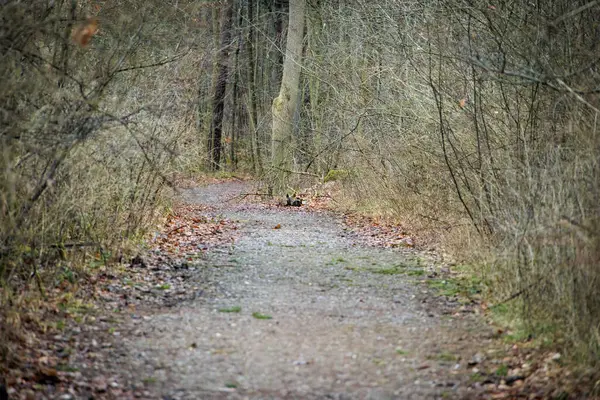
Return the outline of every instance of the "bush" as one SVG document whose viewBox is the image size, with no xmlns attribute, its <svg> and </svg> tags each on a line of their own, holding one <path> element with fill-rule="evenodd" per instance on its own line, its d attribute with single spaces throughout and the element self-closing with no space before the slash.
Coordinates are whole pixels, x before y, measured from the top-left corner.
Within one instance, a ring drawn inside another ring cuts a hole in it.
<svg viewBox="0 0 600 400">
<path fill-rule="evenodd" d="M 311 152 L 321 156 L 319 162 L 311 162 L 311 168 L 357 170 L 356 175 L 343 183 L 358 204 L 400 217 L 409 225 L 434 228 L 446 244 L 453 243 L 454 255 L 482 263 L 482 272 L 491 280 L 490 293 L 496 300 L 518 299 L 521 315 L 531 328 L 555 326 L 555 333 L 584 353 L 588 361 L 600 360 L 600 271 L 597 267 L 600 256 L 600 176 L 599 163 L 600 139 L 597 130 L 600 76 L 597 70 L 597 5 L 558 0 L 532 7 L 527 1 L 492 5 L 487 2 L 450 0 L 441 2 L 387 2 L 349 7 L 322 7 L 321 19 L 327 23 L 315 23 L 309 34 L 314 43 L 324 43 L 306 62 L 309 75 L 310 102 L 304 111 L 315 138 Z"/>
<path fill-rule="evenodd" d="M 198 155 L 197 146 L 190 145 L 190 116 L 195 111 L 188 104 L 196 95 L 195 88 L 183 85 L 178 80 L 193 72 L 199 58 L 189 52 L 191 42 L 184 39 L 190 30 L 189 22 L 161 2 L 140 4 L 133 1 L 96 5 L 65 1 L 35 2 L 9 2 L 0 9 L 3 24 L 0 30 L 0 74 L 4 82 L 0 86 L 0 280 L 8 289 L 42 272 L 51 277 L 72 253 L 116 249 L 128 240 L 139 238 L 156 216 L 155 212 L 164 202 L 165 189 L 172 172 L 190 165 L 187 160 Z"/>
</svg>

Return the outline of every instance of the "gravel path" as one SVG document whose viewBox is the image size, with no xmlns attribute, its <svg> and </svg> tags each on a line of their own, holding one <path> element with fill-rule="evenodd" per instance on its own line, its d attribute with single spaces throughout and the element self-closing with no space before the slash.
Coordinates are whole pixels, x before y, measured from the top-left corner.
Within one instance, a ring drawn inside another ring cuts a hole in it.
<svg viewBox="0 0 600 400">
<path fill-rule="evenodd" d="M 187 201 L 215 206 L 216 214 L 238 221 L 240 237 L 233 244 L 212 251 L 198 275 L 199 285 L 207 289 L 199 298 L 135 322 L 136 335 L 123 335 L 128 361 L 142 382 L 146 382 L 158 399 L 379 399 L 464 398 L 475 394 L 468 381 L 470 372 L 466 361 L 483 346 L 489 331 L 475 316 L 455 318 L 445 312 L 443 300 L 424 292 L 409 274 L 384 274 L 385 270 L 398 265 L 411 267 L 418 257 L 405 251 L 368 247 L 360 244 L 333 215 L 289 207 L 271 208 L 227 200 L 248 189 L 241 183 L 227 183 L 189 190 L 184 196 Z M 240 312 L 221 312 L 239 306 Z M 258 319 L 255 312 L 273 319 Z"/>
</svg>

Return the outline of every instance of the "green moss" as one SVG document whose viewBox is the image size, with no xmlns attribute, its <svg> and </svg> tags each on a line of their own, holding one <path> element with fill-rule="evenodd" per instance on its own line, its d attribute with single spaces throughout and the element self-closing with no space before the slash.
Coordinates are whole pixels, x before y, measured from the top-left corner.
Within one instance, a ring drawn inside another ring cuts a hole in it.
<svg viewBox="0 0 600 400">
<path fill-rule="evenodd" d="M 427 358 L 432 360 L 436 360 L 448 362 L 452 362 L 457 361 L 458 357 L 455 355 L 451 353 L 445 351 L 441 353 L 440 354 L 428 356 Z"/>
<path fill-rule="evenodd" d="M 322 181 L 325 183 L 331 181 L 340 181 L 347 178 L 349 175 L 349 171 L 345 170 L 338 170 L 334 169 L 329 171 Z"/>
<path fill-rule="evenodd" d="M 478 372 L 477 373 L 473 373 L 469 378 L 470 382 L 474 383 L 481 382 L 485 379 L 485 376 Z"/>
<path fill-rule="evenodd" d="M 508 368 L 506 365 L 502 365 L 498 367 L 495 373 L 495 375 L 502 377 L 506 377 L 508 374 Z"/>
<path fill-rule="evenodd" d="M 143 378 L 142 381 L 143 383 L 149 385 L 147 384 L 152 384 L 157 382 L 156 378 L 152 377 L 145 377 L 147 378 Z"/>
<path fill-rule="evenodd" d="M 252 315 L 254 318 L 264 320 L 272 319 L 272 316 L 265 314 L 260 313 L 258 312 L 254 312 Z"/>
<path fill-rule="evenodd" d="M 393 275 L 400 274 L 404 273 L 404 270 L 395 266 L 394 267 L 384 268 L 370 269 L 369 271 L 372 273 L 384 275 Z"/>
<path fill-rule="evenodd" d="M 218 309 L 219 312 L 224 313 L 237 313 L 241 312 L 242 308 L 239 306 L 233 306 L 231 307 Z"/>
</svg>

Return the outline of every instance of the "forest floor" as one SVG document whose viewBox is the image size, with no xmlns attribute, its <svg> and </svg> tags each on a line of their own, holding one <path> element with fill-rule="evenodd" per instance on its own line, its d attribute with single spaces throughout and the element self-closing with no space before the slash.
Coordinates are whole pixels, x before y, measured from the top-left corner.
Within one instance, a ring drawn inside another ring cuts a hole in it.
<svg viewBox="0 0 600 400">
<path fill-rule="evenodd" d="M 89 278 L 89 303 L 66 301 L 54 313 L 64 321 L 36 338 L 37 346 L 29 346 L 29 366 L 6 376 L 9 398 L 222 399 L 345 399 L 547 398 L 556 393 L 551 374 L 560 363 L 560 353 L 534 357 L 516 344 L 506 344 L 501 337 L 503 332 L 485 322 L 475 289 L 463 296 L 452 281 L 452 266 L 442 264 L 433 254 L 413 249 L 411 239 L 391 228 L 364 229 L 355 221 L 311 205 L 288 207 L 243 195 L 254 191 L 248 182 L 233 181 L 183 190 L 181 203 L 144 252 L 118 271 L 107 270 Z M 389 235 L 378 241 L 381 231 Z"/>
</svg>

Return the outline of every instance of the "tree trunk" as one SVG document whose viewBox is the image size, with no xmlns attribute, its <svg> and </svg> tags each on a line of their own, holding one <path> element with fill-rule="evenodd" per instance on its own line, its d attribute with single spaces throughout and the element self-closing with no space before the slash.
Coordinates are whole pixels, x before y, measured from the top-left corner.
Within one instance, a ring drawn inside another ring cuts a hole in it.
<svg viewBox="0 0 600 400">
<path fill-rule="evenodd" d="M 282 80 L 279 95 L 273 100 L 272 107 L 272 150 L 271 167 L 272 171 L 270 183 L 275 190 L 280 190 L 284 188 L 290 172 L 291 160 L 291 151 L 294 114 L 297 106 L 303 42 L 305 0 L 290 0 L 288 32 Z"/>
<path fill-rule="evenodd" d="M 284 32 L 284 14 L 288 11 L 284 0 L 274 0 L 272 6 L 272 13 L 275 17 L 274 26 L 274 55 L 269 57 L 271 59 L 276 61 L 271 65 L 270 78 L 271 79 L 270 86 L 272 87 L 276 87 L 280 85 L 281 79 L 282 68 L 284 60 L 283 52 L 282 51 L 285 37 Z"/>
<path fill-rule="evenodd" d="M 262 162 L 261 158 L 257 124 L 258 118 L 257 104 L 256 87 L 256 64 L 254 47 L 255 33 L 254 24 L 255 22 L 253 1 L 248 1 L 247 5 L 248 33 L 247 43 L 248 53 L 248 66 L 247 70 L 248 92 L 248 103 L 247 107 L 249 115 L 250 140 L 252 164 L 254 172 L 259 176 L 262 172 Z"/>
<path fill-rule="evenodd" d="M 227 0 L 224 5 L 224 11 L 222 16 L 221 27 L 220 46 L 217 58 L 217 67 L 218 69 L 216 82 L 214 88 L 212 118 L 209 140 L 208 150 L 209 156 L 209 169 L 217 171 L 220 167 L 220 162 L 222 147 L 222 135 L 225 94 L 228 78 L 229 47 L 231 40 L 231 33 L 233 21 L 233 0 Z"/>
</svg>

